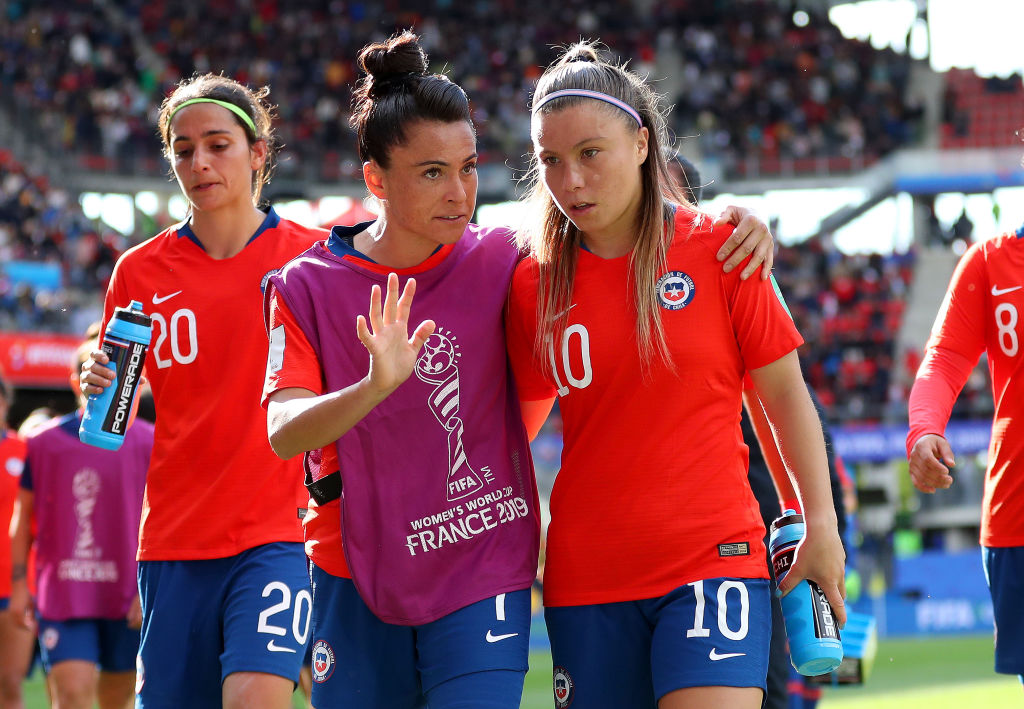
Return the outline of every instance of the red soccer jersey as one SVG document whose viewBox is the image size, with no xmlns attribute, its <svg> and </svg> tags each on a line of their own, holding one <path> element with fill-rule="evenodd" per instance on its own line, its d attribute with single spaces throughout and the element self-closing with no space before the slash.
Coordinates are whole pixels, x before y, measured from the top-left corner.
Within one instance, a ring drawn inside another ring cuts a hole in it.
<svg viewBox="0 0 1024 709">
<path fill-rule="evenodd" d="M 980 541 L 987 547 L 1024 546 L 1024 341 L 1024 233 L 1023 229 L 972 245 L 958 263 L 926 348 L 926 354 L 911 394 L 909 447 L 924 433 L 943 434 L 957 395 L 983 351 L 987 353 L 995 410 L 986 476 Z"/>
<path fill-rule="evenodd" d="M 26 442 L 11 431 L 0 430 L 0 520 L 4 532 L 0 540 L 0 598 L 9 598 L 11 590 L 11 541 L 7 533 L 12 518 L 15 502 L 18 495 L 19 483 L 27 452 Z"/>
<path fill-rule="evenodd" d="M 284 302 L 271 293 L 267 318 L 268 331 L 272 332 L 283 325 L 283 337 L 275 337 L 274 342 L 277 348 L 272 357 L 277 357 L 275 367 L 268 367 L 262 401 L 263 406 L 276 390 L 295 387 L 305 389 L 319 395 L 325 393 L 320 364 L 311 345 Z M 337 577 L 352 578 L 344 554 L 340 523 L 340 500 L 333 500 L 321 506 L 311 497 L 308 502 L 307 511 L 302 523 L 306 554 L 317 567 Z M 330 445 L 323 448 L 321 464 L 323 470 L 330 472 L 338 469 L 337 447 Z"/>
<path fill-rule="evenodd" d="M 301 540 L 297 509 L 306 505 L 299 459 L 280 461 L 268 444 L 265 413 L 260 406 L 260 392 L 266 364 L 267 342 L 263 323 L 261 290 L 268 276 L 327 233 L 283 220 L 272 211 L 241 253 L 223 260 L 210 258 L 186 226 L 173 227 L 124 253 L 115 267 L 105 301 L 104 322 L 115 309 L 138 299 L 153 318 L 153 332 L 145 369 L 153 391 L 156 413 L 155 441 L 147 481 L 140 534 L 139 560 L 184 560 L 228 557 L 264 543 Z"/>
<path fill-rule="evenodd" d="M 274 362 L 267 370 L 262 402 L 265 407 L 267 400 L 275 391 L 293 387 L 306 389 L 318 395 L 325 393 L 321 365 L 312 346 L 283 301 L 271 293 L 267 316 L 267 330 L 273 332 L 283 325 L 283 336 L 272 337 L 271 356 Z M 340 502 L 336 500 L 319 507 L 311 498 L 303 524 L 306 554 L 320 569 L 335 576 L 352 578 L 344 554 L 341 531 Z M 452 246 L 444 246 L 420 265 L 405 269 L 394 269 L 378 265 L 354 255 L 345 255 L 347 260 L 359 260 L 362 267 L 385 273 L 394 272 L 400 275 L 413 275 L 424 271 L 440 263 L 452 250 Z M 322 467 L 327 471 L 338 470 L 337 446 L 329 445 L 323 449 Z M 340 323 L 338 327 L 351 327 L 354 333 L 355 321 L 348 324 Z"/>
<path fill-rule="evenodd" d="M 551 495 L 544 588 L 546 605 L 557 606 L 604 603 L 658 597 L 687 582 L 714 577 L 766 578 L 764 530 L 755 499 L 747 482 L 747 451 L 739 428 L 743 372 L 769 364 L 795 349 L 802 341 L 769 281 L 739 279 L 739 268 L 725 275 L 715 255 L 732 227 L 711 228 L 711 219 L 679 211 L 667 267 L 658 282 L 660 313 L 676 372 L 656 360 L 641 362 L 636 342 L 629 256 L 606 260 L 581 250 L 566 328 L 557 350 L 546 355 L 556 368 L 553 377 L 537 366 L 532 353 L 536 328 L 537 271 L 534 260 L 523 261 L 514 276 L 507 321 L 509 354 L 522 400 L 538 400 L 557 395 L 564 425 L 562 464 Z"/>
</svg>

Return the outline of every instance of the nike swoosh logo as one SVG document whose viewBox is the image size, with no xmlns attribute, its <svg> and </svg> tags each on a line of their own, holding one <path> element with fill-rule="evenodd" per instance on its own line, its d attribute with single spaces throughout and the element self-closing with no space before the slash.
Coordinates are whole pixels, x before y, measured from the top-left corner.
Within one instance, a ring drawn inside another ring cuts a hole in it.
<svg viewBox="0 0 1024 709">
<path fill-rule="evenodd" d="M 163 297 L 159 297 L 158 295 L 154 294 L 151 302 L 155 305 L 162 303 L 170 299 L 183 292 L 184 291 L 180 290 L 176 292 Z"/>
<path fill-rule="evenodd" d="M 286 647 L 280 647 L 276 645 L 274 640 L 268 640 L 267 647 L 268 651 L 275 652 L 287 652 L 296 653 L 296 650 L 294 648 Z"/>
<path fill-rule="evenodd" d="M 718 653 L 716 648 L 712 648 L 709 654 L 709 659 L 712 661 L 717 661 L 746 655 L 744 653 Z"/>
<path fill-rule="evenodd" d="M 998 296 L 1012 292 L 1013 292 L 1022 288 L 1022 286 L 1017 286 L 1003 289 L 999 289 L 997 286 L 993 285 L 991 292 L 992 296 Z"/>
<path fill-rule="evenodd" d="M 513 633 L 498 635 L 493 635 L 491 630 L 488 630 L 486 637 L 487 642 L 491 643 L 498 642 L 502 640 L 517 636 L 519 633 Z"/>
</svg>

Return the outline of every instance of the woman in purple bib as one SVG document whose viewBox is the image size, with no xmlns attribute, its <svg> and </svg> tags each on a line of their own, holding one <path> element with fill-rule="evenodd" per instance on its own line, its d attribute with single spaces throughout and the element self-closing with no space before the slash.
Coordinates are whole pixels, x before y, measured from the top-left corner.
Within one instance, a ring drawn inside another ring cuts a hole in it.
<svg viewBox="0 0 1024 709">
<path fill-rule="evenodd" d="M 477 188 L 475 133 L 465 92 L 445 77 L 427 73 L 427 61 L 415 35 L 406 32 L 362 50 L 358 62 L 366 74 L 356 90 L 352 117 L 367 187 L 381 205 L 380 219 L 352 227 L 335 227 L 329 239 L 314 246 L 268 280 L 265 303 L 270 346 L 264 395 L 271 445 L 283 459 L 307 450 L 307 484 L 313 497 L 306 525 L 313 591 L 312 634 L 313 704 L 319 708 L 515 708 L 520 704 L 529 651 L 530 588 L 536 573 L 540 526 L 537 495 L 529 447 L 506 357 L 503 316 L 511 276 L 519 257 L 511 230 L 472 225 Z"/>
<path fill-rule="evenodd" d="M 336 495 L 341 503 L 332 518 L 344 541 L 344 555 L 329 572 L 313 564 L 314 607 L 312 624 L 313 704 L 320 709 L 335 707 L 518 707 L 527 668 L 531 586 L 536 573 L 540 525 L 530 452 L 506 358 L 502 311 L 518 253 L 510 231 L 471 225 L 477 189 L 475 133 L 465 92 L 445 77 L 426 73 L 426 58 L 415 35 L 406 33 L 363 50 L 358 61 L 367 74 L 357 90 L 353 115 L 366 184 L 383 208 L 378 221 L 353 227 L 336 227 L 329 238 L 295 259 L 271 279 L 266 290 L 271 341 L 266 396 L 271 444 L 281 457 L 323 448 L 324 472 L 341 471 L 333 493 L 316 494 L 321 530 Z M 409 320 L 422 323 L 409 336 Z"/>
</svg>

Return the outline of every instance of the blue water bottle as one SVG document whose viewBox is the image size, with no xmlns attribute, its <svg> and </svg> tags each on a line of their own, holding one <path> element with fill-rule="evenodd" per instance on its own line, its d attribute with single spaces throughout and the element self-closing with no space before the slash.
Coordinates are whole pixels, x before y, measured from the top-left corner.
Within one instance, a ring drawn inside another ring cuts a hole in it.
<svg viewBox="0 0 1024 709">
<path fill-rule="evenodd" d="M 142 302 L 132 300 L 128 308 L 116 308 L 105 331 L 101 348 L 111 360 L 107 366 L 115 371 L 114 382 L 99 395 L 89 394 L 79 433 L 80 440 L 85 443 L 109 450 L 117 450 L 122 445 L 129 421 L 132 405 L 142 373 L 146 355 L 151 338 L 151 318 L 142 312 Z"/>
<path fill-rule="evenodd" d="M 832 609 L 823 591 L 814 581 L 801 580 L 781 601 L 789 644 L 792 664 L 801 675 L 812 676 L 825 674 L 836 670 L 844 657 L 838 626 Z M 793 563 L 797 546 L 805 534 L 803 516 L 788 508 L 782 516 L 773 522 L 770 529 L 769 548 L 776 581 L 781 584 Z"/>
</svg>

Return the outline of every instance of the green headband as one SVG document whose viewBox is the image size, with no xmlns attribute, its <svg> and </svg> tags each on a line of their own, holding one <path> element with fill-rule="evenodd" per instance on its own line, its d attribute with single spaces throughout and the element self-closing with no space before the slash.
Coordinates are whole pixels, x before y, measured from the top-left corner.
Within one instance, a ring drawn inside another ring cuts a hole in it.
<svg viewBox="0 0 1024 709">
<path fill-rule="evenodd" d="M 212 98 L 200 97 L 202 98 L 195 98 L 184 101 L 173 109 L 168 117 L 168 126 L 175 115 L 182 109 L 193 104 L 204 103 L 212 103 L 222 107 L 230 111 L 240 118 L 243 122 L 251 131 L 254 138 L 258 138 L 258 134 L 253 120 L 247 113 L 235 104 L 225 101 Z"/>
</svg>

